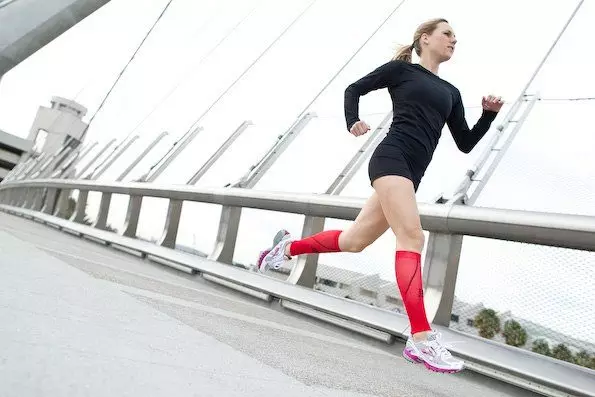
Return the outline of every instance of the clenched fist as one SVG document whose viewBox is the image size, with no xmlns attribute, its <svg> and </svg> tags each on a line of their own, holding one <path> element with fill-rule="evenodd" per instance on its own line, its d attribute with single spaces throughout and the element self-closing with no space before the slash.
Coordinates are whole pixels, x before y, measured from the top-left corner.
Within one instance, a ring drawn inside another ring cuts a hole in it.
<svg viewBox="0 0 595 397">
<path fill-rule="evenodd" d="M 485 97 L 485 95 L 482 99 L 482 105 L 483 109 L 490 111 L 497 112 L 499 112 L 502 107 L 504 102 L 502 101 L 501 97 L 496 97 L 492 95 Z"/>
<path fill-rule="evenodd" d="M 363 121 L 358 121 L 351 127 L 350 132 L 352 134 L 357 137 L 363 135 L 370 130 L 370 128 L 368 124 Z"/>
</svg>

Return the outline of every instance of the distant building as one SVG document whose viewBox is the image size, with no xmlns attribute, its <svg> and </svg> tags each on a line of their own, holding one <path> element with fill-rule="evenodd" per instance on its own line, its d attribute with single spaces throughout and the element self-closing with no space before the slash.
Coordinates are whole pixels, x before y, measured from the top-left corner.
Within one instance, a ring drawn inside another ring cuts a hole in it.
<svg viewBox="0 0 595 397">
<path fill-rule="evenodd" d="M 0 182 L 4 179 L 9 172 L 14 168 L 31 149 L 33 145 L 31 141 L 15 136 L 1 130 L 0 131 Z"/>
<path fill-rule="evenodd" d="M 36 156 L 42 153 L 54 154 L 67 143 L 69 140 L 77 144 L 82 141 L 87 125 L 82 119 L 87 113 L 87 109 L 83 106 L 71 100 L 55 96 L 51 100 L 51 107 L 40 106 L 32 125 L 27 139 L 34 143 L 31 152 L 31 156 Z"/>
<path fill-rule="evenodd" d="M 39 156 L 44 153 L 50 156 L 54 155 L 68 143 L 72 148 L 77 146 L 82 142 L 88 124 L 81 119 L 87 114 L 87 108 L 73 101 L 59 97 L 53 97 L 51 101 L 51 107 L 40 106 L 26 140 L 0 130 L 0 182 L 4 179 L 11 170 L 18 164 Z M 53 170 L 60 165 L 59 158 L 53 164 Z M 39 167 L 46 163 L 41 160 Z"/>
</svg>

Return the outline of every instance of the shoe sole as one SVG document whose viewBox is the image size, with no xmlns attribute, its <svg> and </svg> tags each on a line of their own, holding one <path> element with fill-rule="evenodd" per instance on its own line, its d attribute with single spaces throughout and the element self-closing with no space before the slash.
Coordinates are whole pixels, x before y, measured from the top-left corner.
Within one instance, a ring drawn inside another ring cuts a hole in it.
<svg viewBox="0 0 595 397">
<path fill-rule="evenodd" d="M 432 365 L 424 361 L 415 355 L 408 349 L 403 349 L 403 357 L 408 361 L 415 364 L 423 363 L 426 368 L 432 372 L 443 373 L 451 374 L 461 372 L 463 368 L 459 369 L 444 369 L 432 366 Z"/>
<path fill-rule="evenodd" d="M 271 251 L 269 250 L 264 250 L 260 252 L 256 265 L 258 272 L 263 272 L 262 267 L 267 264 L 265 262 L 264 264 L 264 259 L 266 256 Z"/>
</svg>

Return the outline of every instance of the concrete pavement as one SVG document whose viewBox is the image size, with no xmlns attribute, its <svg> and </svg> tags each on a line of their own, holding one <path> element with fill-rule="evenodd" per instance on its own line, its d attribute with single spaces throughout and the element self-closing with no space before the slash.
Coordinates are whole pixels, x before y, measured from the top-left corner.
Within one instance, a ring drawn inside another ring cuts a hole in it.
<svg viewBox="0 0 595 397">
<path fill-rule="evenodd" d="M 387 345 L 282 309 L 277 306 L 208 282 L 198 276 L 187 275 L 54 230 L 46 226 L 0 213 L 0 338 L 0 396 L 94 396 L 115 395 L 241 396 L 434 396 L 525 396 L 533 394 L 468 371 L 455 375 L 434 374 L 419 365 L 408 364 L 400 355 L 403 344 Z"/>
</svg>

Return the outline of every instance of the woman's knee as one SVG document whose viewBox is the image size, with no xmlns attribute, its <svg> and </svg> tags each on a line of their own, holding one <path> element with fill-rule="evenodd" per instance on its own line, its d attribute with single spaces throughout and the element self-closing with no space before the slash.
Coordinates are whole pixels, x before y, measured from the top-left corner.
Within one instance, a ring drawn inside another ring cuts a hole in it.
<svg viewBox="0 0 595 397">
<path fill-rule="evenodd" d="M 368 242 L 356 236 L 352 236 L 347 232 L 343 232 L 339 237 L 339 247 L 342 252 L 358 253 L 364 250 L 369 244 Z"/>
<path fill-rule="evenodd" d="M 421 227 L 417 226 L 407 226 L 403 225 L 397 233 L 397 244 L 408 249 L 413 249 L 417 251 L 421 251 L 425 244 L 425 236 Z"/>
</svg>

